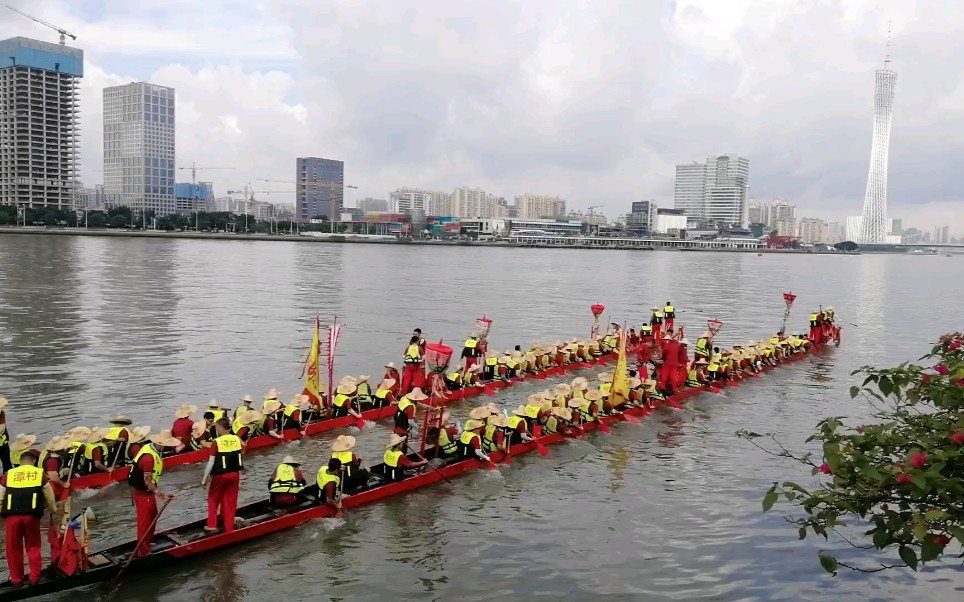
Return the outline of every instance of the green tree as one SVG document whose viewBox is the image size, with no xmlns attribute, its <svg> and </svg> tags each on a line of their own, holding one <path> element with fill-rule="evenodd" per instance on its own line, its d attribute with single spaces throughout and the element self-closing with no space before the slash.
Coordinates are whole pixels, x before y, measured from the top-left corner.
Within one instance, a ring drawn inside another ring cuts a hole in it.
<svg viewBox="0 0 964 602">
<path fill-rule="evenodd" d="M 87 214 L 87 226 L 90 228 L 102 228 L 108 226 L 108 219 L 107 214 L 101 211 L 89 211 Z"/>
<path fill-rule="evenodd" d="M 6 205 L 0 205 L 0 225 L 15 225 L 18 221 L 18 214 L 16 206 Z"/>
<path fill-rule="evenodd" d="M 109 227 L 114 228 L 124 228 L 130 226 L 130 215 L 126 216 L 122 214 L 117 214 L 109 218 L 108 223 Z"/>
<path fill-rule="evenodd" d="M 964 544 L 964 350 L 961 333 L 944 335 L 924 358 L 926 366 L 907 364 L 885 370 L 866 366 L 852 373 L 865 375 L 862 385 L 851 387 L 851 397 L 866 396 L 875 405 L 874 423 L 848 426 L 842 416 L 823 419 L 806 442 L 819 442 L 820 452 L 798 453 L 790 450 L 769 433 L 770 445 L 757 443 L 760 434 L 741 430 L 738 434 L 770 454 L 796 461 L 810 468 L 810 474 L 820 479 L 811 489 L 790 481 L 773 484 L 763 498 L 763 511 L 767 511 L 782 497 L 803 515 L 789 520 L 796 526 L 800 540 L 812 533 L 828 539 L 828 531 L 841 536 L 844 541 L 856 548 L 896 553 L 901 562 L 888 561 L 869 568 L 846 563 L 823 551 L 819 558 L 822 568 L 834 574 L 839 567 L 870 572 L 906 566 L 916 571 L 920 565 L 939 559 L 953 539 Z M 848 520 L 860 517 L 870 528 L 863 533 L 866 544 L 840 533 Z"/>
</svg>

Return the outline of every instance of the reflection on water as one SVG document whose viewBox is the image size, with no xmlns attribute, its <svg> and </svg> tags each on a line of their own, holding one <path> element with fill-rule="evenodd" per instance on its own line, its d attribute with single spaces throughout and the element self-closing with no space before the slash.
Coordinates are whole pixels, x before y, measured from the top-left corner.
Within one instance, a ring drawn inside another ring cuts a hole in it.
<svg viewBox="0 0 964 602">
<path fill-rule="evenodd" d="M 380 374 L 385 360 L 400 363 L 405 337 L 418 325 L 430 340 L 442 339 L 458 348 L 478 315 L 493 318 L 492 348 L 584 335 L 590 328 L 592 302 L 607 305 L 605 320 L 639 325 L 650 308 L 672 300 L 692 341 L 710 318 L 722 319 L 724 344 L 768 337 L 782 322 L 784 290 L 799 295 L 789 322 L 799 328 L 818 304 L 833 305 L 846 323 L 842 348 L 688 403 L 685 410 L 661 410 L 640 426 L 615 424 L 610 435 L 597 434 L 550 447 L 548 456 L 518 457 L 495 473 L 484 471 L 328 519 L 131 580 L 121 594 L 134 600 L 245 600 L 322 598 L 378 601 L 408 599 L 513 600 L 536 594 L 569 599 L 712 600 L 946 600 L 961 572 L 955 566 L 901 577 L 825 576 L 815 561 L 815 541 L 798 542 L 779 515 L 760 514 L 760 495 L 773 480 L 809 478 L 795 467 L 763 455 L 732 435 L 739 428 L 776 433 L 801 444 L 819 418 L 829 415 L 865 417 L 871 409 L 849 397 L 850 371 L 865 363 L 897 363 L 920 356 L 939 332 L 960 329 L 964 313 L 959 297 L 964 265 L 958 258 L 789 256 L 738 254 L 417 247 L 0 236 L 0 392 L 10 398 L 9 429 L 46 436 L 82 422 L 92 425 L 119 411 L 157 427 L 169 425 L 175 405 L 217 398 L 233 406 L 239 396 L 279 388 L 286 396 L 300 391 L 301 361 L 315 316 L 337 316 L 346 325 L 337 358 L 337 374 Z M 298 456 L 312 474 L 327 457 L 333 433 L 323 439 L 252 453 L 241 499 L 261 498 L 271 469 L 287 452 Z M 120 484 L 86 499 L 101 518 L 96 528 L 97 542 L 128 540 L 134 529 L 129 498 Z M 163 518 L 166 525 L 204 515 L 197 466 L 166 471 L 162 479 L 178 496 L 177 513 Z M 492 400 L 512 409 L 535 391 L 563 381 L 556 377 L 499 392 Z M 371 460 L 381 456 L 388 426 L 371 424 L 358 436 L 361 452 Z M 464 422 L 470 403 L 452 409 Z"/>
</svg>

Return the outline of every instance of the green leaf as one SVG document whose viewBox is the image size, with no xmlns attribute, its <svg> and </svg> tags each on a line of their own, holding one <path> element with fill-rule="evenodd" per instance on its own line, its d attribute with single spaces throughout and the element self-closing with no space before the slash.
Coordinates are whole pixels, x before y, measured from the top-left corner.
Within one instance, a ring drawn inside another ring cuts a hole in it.
<svg viewBox="0 0 964 602">
<path fill-rule="evenodd" d="M 927 486 L 926 477 L 922 474 L 914 474 L 911 478 L 911 482 L 922 491 L 925 492 L 927 491 Z"/>
<path fill-rule="evenodd" d="M 881 377 L 878 382 L 878 387 L 884 396 L 889 396 L 893 392 L 894 388 L 891 380 L 885 377 Z"/>
<path fill-rule="evenodd" d="M 888 532 L 881 530 L 877 530 L 873 535 L 873 543 L 876 548 L 881 549 L 885 547 L 891 542 L 891 538 Z"/>
<path fill-rule="evenodd" d="M 937 509 L 928 511 L 924 514 L 924 518 L 929 521 L 936 520 L 946 517 L 950 515 L 945 511 Z"/>
<path fill-rule="evenodd" d="M 914 537 L 919 541 L 923 541 L 927 539 L 928 535 L 926 527 L 922 524 L 915 524 L 912 528 L 912 532 Z"/>
<path fill-rule="evenodd" d="M 819 554 L 819 561 L 822 568 L 827 572 L 831 574 L 836 575 L 837 566 L 837 562 L 835 558 L 829 555 Z"/>
<path fill-rule="evenodd" d="M 960 542 L 964 542 L 964 528 L 957 526 L 949 526 L 945 528 L 952 536 Z"/>
<path fill-rule="evenodd" d="M 917 572 L 918 560 L 916 552 L 910 547 L 901 545 L 899 549 L 899 555 L 902 561 L 910 568 Z"/>
<path fill-rule="evenodd" d="M 851 398 L 854 398 L 858 396 L 860 392 L 860 387 L 856 386 L 851 386 L 850 389 L 850 394 Z"/>
<path fill-rule="evenodd" d="M 778 494 L 776 491 L 776 484 L 768 490 L 762 502 L 763 510 L 765 512 L 769 511 L 777 500 L 778 498 Z"/>
<path fill-rule="evenodd" d="M 928 537 L 923 542 L 921 548 L 921 561 L 926 562 L 936 559 L 942 552 L 942 547 L 935 544 L 932 537 Z"/>
</svg>

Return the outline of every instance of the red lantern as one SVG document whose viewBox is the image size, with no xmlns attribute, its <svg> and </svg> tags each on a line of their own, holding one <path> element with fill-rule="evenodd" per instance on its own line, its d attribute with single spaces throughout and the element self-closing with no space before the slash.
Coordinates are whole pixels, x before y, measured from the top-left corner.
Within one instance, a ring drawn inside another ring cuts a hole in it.
<svg viewBox="0 0 964 602">
<path fill-rule="evenodd" d="M 424 356 L 427 364 L 431 370 L 435 371 L 444 370 L 448 365 L 453 352 L 453 349 L 440 343 L 426 343 Z"/>
<path fill-rule="evenodd" d="M 599 304 L 595 304 L 590 307 L 594 317 L 598 318 L 602 314 L 606 307 L 600 304 Z"/>
</svg>

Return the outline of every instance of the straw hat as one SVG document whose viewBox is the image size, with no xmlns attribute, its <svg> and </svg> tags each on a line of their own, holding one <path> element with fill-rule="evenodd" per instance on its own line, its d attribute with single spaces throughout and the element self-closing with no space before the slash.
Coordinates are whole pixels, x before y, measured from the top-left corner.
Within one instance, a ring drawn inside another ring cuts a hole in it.
<svg viewBox="0 0 964 602">
<path fill-rule="evenodd" d="M 498 364 L 504 365 L 508 364 L 509 359 L 510 359 L 508 355 L 504 355 L 500 357 L 499 357 L 497 361 Z"/>
<path fill-rule="evenodd" d="M 9 403 L 6 397 L 0 396 L 0 410 L 2 410 L 7 407 L 8 403 Z"/>
<path fill-rule="evenodd" d="M 352 449 L 356 443 L 355 436 L 339 435 L 332 444 L 332 452 L 343 452 Z"/>
<path fill-rule="evenodd" d="M 528 405 L 537 406 L 541 406 L 544 402 L 546 398 L 540 393 L 535 393 L 530 395 L 527 399 Z"/>
<path fill-rule="evenodd" d="M 610 372 L 605 372 L 599 374 L 597 378 L 600 382 L 607 383 L 612 383 L 613 381 L 614 374 Z"/>
<path fill-rule="evenodd" d="M 707 365 L 708 363 L 706 359 L 701 357 L 695 361 L 694 365 Z"/>
<path fill-rule="evenodd" d="M 553 392 L 557 395 L 567 396 L 567 395 L 571 394 L 572 390 L 571 385 L 564 383 L 560 383 L 553 388 Z"/>
<path fill-rule="evenodd" d="M 191 433 L 193 438 L 200 438 L 202 434 L 206 432 L 208 427 L 205 422 L 202 420 L 193 423 Z"/>
<path fill-rule="evenodd" d="M 419 401 L 423 400 L 428 399 L 428 396 L 422 392 L 421 388 L 416 387 L 410 392 L 405 396 L 411 401 Z"/>
<path fill-rule="evenodd" d="M 351 376 L 344 376 L 339 380 L 339 385 L 351 385 L 356 386 L 359 381 L 355 377 Z"/>
<path fill-rule="evenodd" d="M 245 411 L 241 416 L 240 422 L 245 425 L 248 425 L 261 422 L 265 415 L 256 410 L 251 409 Z"/>
<path fill-rule="evenodd" d="M 484 420 L 489 416 L 494 414 L 491 408 L 486 406 L 482 406 L 472 409 L 469 415 L 471 419 L 478 420 Z"/>
<path fill-rule="evenodd" d="M 653 387 L 657 384 L 656 380 L 652 379 L 647 379 L 644 381 L 644 385 L 648 387 Z"/>
<path fill-rule="evenodd" d="M 243 397 L 239 398 L 239 401 L 243 402 L 246 406 L 250 404 L 254 401 L 251 395 L 244 395 Z"/>
<path fill-rule="evenodd" d="M 501 408 L 493 402 L 489 402 L 485 404 L 482 404 L 486 407 L 490 408 L 492 414 L 496 414 L 501 413 Z"/>
<path fill-rule="evenodd" d="M 188 418 L 197 411 L 197 406 L 192 404 L 183 404 L 176 409 L 175 414 L 176 418 L 180 419 L 183 418 Z"/>
<path fill-rule="evenodd" d="M 602 397 L 606 398 L 611 396 L 611 390 L 609 389 L 602 389 L 598 391 L 602 396 Z"/>
<path fill-rule="evenodd" d="M 356 393 L 357 387 L 352 383 L 344 383 L 337 386 L 336 392 L 341 395 L 350 395 Z"/>
<path fill-rule="evenodd" d="M 636 377 L 630 377 L 628 380 L 628 384 L 629 388 L 636 388 L 640 387 L 642 384 L 642 380 Z"/>
<path fill-rule="evenodd" d="M 265 395 L 265 399 L 275 399 L 280 396 L 280 392 L 276 389 L 272 388 Z"/>
<path fill-rule="evenodd" d="M 143 426 L 141 427 L 135 427 L 130 429 L 128 443 L 137 443 L 143 441 L 151 431 L 151 426 Z"/>
<path fill-rule="evenodd" d="M 472 431 L 484 427 L 486 423 L 476 420 L 470 419 L 466 421 L 464 431 Z"/>
<path fill-rule="evenodd" d="M 536 360 L 536 356 L 534 353 L 530 352 L 524 355 L 524 357 L 525 361 L 529 362 L 533 362 Z"/>
<path fill-rule="evenodd" d="M 571 382 L 571 387 L 573 390 L 582 391 L 588 389 L 588 382 L 586 378 L 582 377 L 577 377 Z"/>
<path fill-rule="evenodd" d="M 169 431 L 162 431 L 150 437 L 150 442 L 157 446 L 164 447 L 176 447 L 182 444 L 180 440 L 170 435 Z"/>
<path fill-rule="evenodd" d="M 567 402 L 567 407 L 575 409 L 579 408 L 583 405 L 584 399 L 580 398 L 573 398 Z"/>
<path fill-rule="evenodd" d="M 591 390 L 586 392 L 584 398 L 588 401 L 598 401 L 602 400 L 604 396 L 602 391 L 598 390 Z"/>
<path fill-rule="evenodd" d="M 389 442 L 386 446 L 386 448 L 391 448 L 401 444 L 406 440 L 406 437 L 400 436 L 393 433 L 390 437 Z"/>
<path fill-rule="evenodd" d="M 379 389 L 388 390 L 392 388 L 396 383 L 396 379 L 389 378 L 383 380 L 378 386 Z"/>
<path fill-rule="evenodd" d="M 513 414 L 514 414 L 521 417 L 526 417 L 525 405 L 519 405 L 514 411 L 513 409 Z"/>
<path fill-rule="evenodd" d="M 132 424 L 132 420 L 122 415 L 118 415 L 109 421 L 110 424 L 125 426 L 128 426 Z"/>
<path fill-rule="evenodd" d="M 266 400 L 263 406 L 263 413 L 268 414 L 272 414 L 276 412 L 282 408 L 281 402 L 274 400 Z"/>
<path fill-rule="evenodd" d="M 217 400 L 211 400 L 208 405 L 208 409 L 213 409 L 217 410 L 222 408 Z"/>
<path fill-rule="evenodd" d="M 388 362 L 388 363 L 384 365 L 384 367 L 392 369 L 394 369 L 396 368 L 394 363 L 392 362 Z"/>
<path fill-rule="evenodd" d="M 370 375 L 359 375 L 357 378 L 356 384 L 365 383 L 363 382 L 368 382 Z"/>
<path fill-rule="evenodd" d="M 109 432 L 109 430 L 105 428 L 96 427 L 98 428 L 91 429 L 91 432 L 87 439 L 87 443 L 97 443 L 103 440 Z"/>
<path fill-rule="evenodd" d="M 11 443 L 10 448 L 13 451 L 21 451 L 29 448 L 37 442 L 37 437 L 33 435 L 23 434 L 18 434 L 13 442 Z"/>
<path fill-rule="evenodd" d="M 567 420 L 567 421 L 571 419 L 571 412 L 568 408 L 558 407 L 554 407 L 551 412 L 553 416 L 560 419 Z"/>
<path fill-rule="evenodd" d="M 509 427 L 509 422 L 508 418 L 502 415 L 498 414 L 494 414 L 489 416 L 487 420 L 487 424 L 491 426 L 502 427 Z"/>
<path fill-rule="evenodd" d="M 61 451 L 66 449 L 70 445 L 70 441 L 68 438 L 61 436 L 54 436 L 47 444 L 45 447 L 46 450 L 53 451 Z"/>
<path fill-rule="evenodd" d="M 68 438 L 72 441 L 86 440 L 91 434 L 91 429 L 87 427 L 80 426 L 69 429 L 64 436 Z"/>
</svg>

